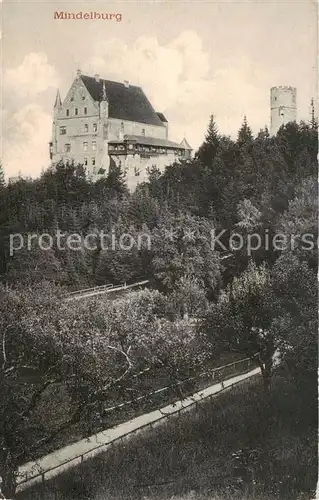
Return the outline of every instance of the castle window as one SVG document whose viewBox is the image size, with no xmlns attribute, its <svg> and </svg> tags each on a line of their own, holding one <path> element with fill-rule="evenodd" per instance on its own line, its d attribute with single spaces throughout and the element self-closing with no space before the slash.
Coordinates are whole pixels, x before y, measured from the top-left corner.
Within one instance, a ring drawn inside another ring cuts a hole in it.
<svg viewBox="0 0 319 500">
<path fill-rule="evenodd" d="M 60 129 L 60 135 L 65 135 L 66 133 L 66 127 L 65 126 L 61 126 Z"/>
<path fill-rule="evenodd" d="M 69 109 L 66 109 L 66 116 L 69 116 Z"/>
<path fill-rule="evenodd" d="M 87 115 L 87 107 L 84 107 L 84 114 Z"/>
<path fill-rule="evenodd" d="M 143 127 L 141 134 L 142 132 L 142 136 L 145 136 L 145 130 Z"/>
<path fill-rule="evenodd" d="M 140 169 L 139 169 L 136 167 L 134 167 L 135 176 L 140 176 Z"/>
<path fill-rule="evenodd" d="M 93 132 L 97 132 L 97 123 L 93 123 Z"/>
<path fill-rule="evenodd" d="M 93 169 L 93 174 L 97 174 L 97 168 L 95 165 Z M 93 161 L 92 159 L 92 163 L 93 165 Z"/>
<path fill-rule="evenodd" d="M 96 141 L 92 141 L 92 150 L 95 151 L 96 149 Z"/>
<path fill-rule="evenodd" d="M 78 115 L 78 108 L 75 108 L 75 115 Z"/>
<path fill-rule="evenodd" d="M 67 143 L 66 145 L 65 143 L 64 150 L 66 153 L 71 151 L 71 144 Z"/>
<path fill-rule="evenodd" d="M 93 156 L 92 161 L 92 166 L 95 166 L 96 162 L 95 158 Z"/>
<path fill-rule="evenodd" d="M 88 142 L 83 142 L 83 150 L 86 151 L 88 150 Z"/>
<path fill-rule="evenodd" d="M 84 124 L 84 132 L 87 133 L 88 131 L 88 124 Z"/>
<path fill-rule="evenodd" d="M 84 158 L 84 165 L 87 166 L 88 164 L 88 159 L 86 158 Z"/>
</svg>

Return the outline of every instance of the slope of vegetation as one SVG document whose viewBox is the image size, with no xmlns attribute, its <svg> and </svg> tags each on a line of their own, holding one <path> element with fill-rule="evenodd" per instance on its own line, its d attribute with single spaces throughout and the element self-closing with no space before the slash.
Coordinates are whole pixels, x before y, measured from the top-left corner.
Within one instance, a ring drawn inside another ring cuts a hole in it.
<svg viewBox="0 0 319 500">
<path fill-rule="evenodd" d="M 236 411 L 219 413 L 219 421 L 204 421 L 205 432 L 222 425 L 229 419 L 230 425 L 225 441 L 234 440 L 215 463 L 207 437 L 196 458 L 208 462 L 203 477 L 203 491 L 210 488 L 210 466 L 220 478 L 222 464 L 231 462 L 227 453 L 234 447 L 242 448 L 247 435 L 251 438 L 250 447 L 260 453 L 259 443 L 267 438 L 261 460 L 262 472 L 256 469 L 260 494 L 290 498 L 313 487 L 313 476 L 305 472 L 302 460 L 294 464 L 297 454 L 315 459 L 312 444 L 301 445 L 293 418 L 297 415 L 299 423 L 307 419 L 307 405 L 316 398 L 317 336 L 317 170 L 318 126 L 313 114 L 310 123 L 288 123 L 272 138 L 265 128 L 254 137 L 245 119 L 235 140 L 220 134 L 212 115 L 205 140 L 193 159 L 174 164 L 162 172 L 152 167 L 148 179 L 133 194 L 128 192 L 122 170 L 114 167 L 105 178 L 93 183 L 86 179 L 83 166 L 59 163 L 50 167 L 37 179 L 6 184 L 0 167 L 0 457 L 1 493 L 14 499 L 16 488 L 16 473 L 20 465 L 39 456 L 77 426 L 80 435 L 87 435 L 100 424 L 107 427 L 104 410 L 118 401 L 142 394 L 144 383 L 134 376 L 146 367 L 161 371 L 168 382 L 176 383 L 224 356 L 256 357 L 262 375 L 263 397 L 257 388 L 245 396 L 235 424 Z M 120 302 L 64 302 L 66 291 L 98 284 L 132 282 L 142 278 L 149 279 L 151 288 Z M 189 491 L 192 487 L 185 460 L 181 456 L 176 465 L 182 467 L 179 476 Z M 51 393 L 62 391 L 68 406 L 52 405 Z M 273 356 L 281 360 L 281 383 L 274 381 Z M 150 455 L 144 459 L 137 454 L 140 470 L 155 465 Z M 107 240 L 89 248 L 83 242 L 95 242 L 103 232 Z M 117 483 L 126 477 L 124 469 L 116 469 Z M 281 447 L 276 450 L 271 440 L 271 432 Z M 285 436 L 289 442 L 287 457 L 283 444 Z M 303 395 L 307 404 L 301 405 L 297 394 Z M 279 485 L 277 471 L 281 471 L 283 486 Z M 284 458 L 294 474 L 283 467 Z M 188 461 L 195 467 L 189 448 Z M 190 318 L 195 328 L 185 327 Z M 299 464 L 305 473 L 302 483 Z"/>
<path fill-rule="evenodd" d="M 38 487 L 19 495 L 19 500 L 52 500 L 56 498 L 63 500 L 162 500 L 166 499 L 223 500 L 239 499 L 244 500 L 289 500 L 314 499 L 317 475 L 316 446 L 317 422 L 315 392 L 306 398 L 279 369 L 274 378 L 274 384 L 270 399 L 266 403 L 260 379 L 248 382 L 201 405 L 191 412 L 170 421 L 166 424 L 109 451 L 45 484 L 43 498 Z"/>
</svg>

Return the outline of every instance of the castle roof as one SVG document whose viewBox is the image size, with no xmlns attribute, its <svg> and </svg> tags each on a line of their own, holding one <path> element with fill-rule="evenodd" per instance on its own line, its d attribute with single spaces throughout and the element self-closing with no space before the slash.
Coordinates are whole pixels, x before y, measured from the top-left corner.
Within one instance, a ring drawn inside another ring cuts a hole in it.
<svg viewBox="0 0 319 500">
<path fill-rule="evenodd" d="M 185 137 L 184 137 L 180 144 L 182 146 L 186 149 L 188 150 L 192 150 L 192 148 Z"/>
<path fill-rule="evenodd" d="M 168 123 L 168 122 L 163 113 L 157 112 L 156 113 L 158 117 L 159 117 L 162 122 L 167 123 Z"/>
<path fill-rule="evenodd" d="M 146 136 L 130 135 L 125 135 L 123 141 L 119 140 L 110 140 L 109 143 L 112 144 L 123 144 L 126 142 L 133 142 L 137 144 L 149 146 L 154 146 L 170 148 L 179 149 L 186 149 L 182 145 L 172 141 L 165 139 L 155 138 Z"/>
<path fill-rule="evenodd" d="M 105 87 L 106 95 L 109 105 L 109 117 L 124 120 L 132 121 L 159 126 L 163 126 L 162 121 L 156 113 L 143 91 L 140 87 L 118 82 L 111 81 L 83 75 L 80 77 L 94 101 L 101 101 L 103 98 L 103 87 Z"/>
<path fill-rule="evenodd" d="M 62 103 L 60 93 L 58 89 L 57 92 L 54 106 L 55 108 L 57 107 L 61 107 L 62 105 Z"/>
</svg>

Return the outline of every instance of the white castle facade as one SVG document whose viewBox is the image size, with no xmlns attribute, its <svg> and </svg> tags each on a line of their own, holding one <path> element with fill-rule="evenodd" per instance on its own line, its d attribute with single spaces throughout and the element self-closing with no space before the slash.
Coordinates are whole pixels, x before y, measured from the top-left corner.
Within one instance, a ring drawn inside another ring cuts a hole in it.
<svg viewBox="0 0 319 500">
<path fill-rule="evenodd" d="M 72 161 L 85 167 L 88 177 L 94 180 L 107 175 L 111 164 L 120 166 L 125 173 L 129 189 L 133 191 L 137 185 L 148 179 L 148 169 L 155 166 L 162 171 L 169 165 L 181 159 L 190 159 L 193 150 L 185 138 L 181 143 L 170 141 L 168 137 L 168 122 L 163 114 L 155 111 L 141 88 L 130 84 L 126 81 L 122 83 L 105 80 L 96 75 L 94 77 L 83 75 L 78 70 L 77 75 L 63 102 L 58 90 L 54 107 L 54 116 L 52 130 L 52 140 L 50 144 L 50 157 L 54 164 L 61 161 Z"/>
</svg>

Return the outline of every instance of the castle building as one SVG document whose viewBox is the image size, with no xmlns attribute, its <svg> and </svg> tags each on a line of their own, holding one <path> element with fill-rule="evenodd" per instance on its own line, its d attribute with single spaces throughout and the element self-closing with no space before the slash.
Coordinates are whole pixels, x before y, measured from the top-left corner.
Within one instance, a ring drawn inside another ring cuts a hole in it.
<svg viewBox="0 0 319 500">
<path fill-rule="evenodd" d="M 297 90 L 295 87 L 283 86 L 276 87 L 272 87 L 270 91 L 271 124 L 270 129 L 270 134 L 275 135 L 281 126 L 290 122 L 296 121 L 297 117 L 297 107 L 296 98 Z"/>
<path fill-rule="evenodd" d="M 180 144 L 168 139 L 168 122 L 163 114 L 155 111 L 141 88 L 130 84 L 126 80 L 122 83 L 101 79 L 98 74 L 93 77 L 84 75 L 78 70 L 77 75 L 63 102 L 58 90 L 54 106 L 54 115 L 52 131 L 52 141 L 50 145 L 50 157 L 54 164 L 60 161 L 73 161 L 77 164 L 83 164 L 90 179 L 95 180 L 107 175 L 111 164 L 121 166 L 126 175 L 127 182 L 129 189 L 133 191 L 139 183 L 147 180 L 149 168 L 155 166 L 162 171 L 169 165 L 181 159 L 191 159 L 192 149 L 185 138 Z"/>
</svg>

